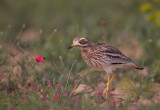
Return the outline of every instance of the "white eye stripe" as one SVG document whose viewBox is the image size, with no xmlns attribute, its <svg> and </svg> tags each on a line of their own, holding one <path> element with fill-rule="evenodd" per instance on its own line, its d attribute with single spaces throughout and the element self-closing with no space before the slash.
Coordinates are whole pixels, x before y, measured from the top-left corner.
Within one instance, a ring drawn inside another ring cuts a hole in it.
<svg viewBox="0 0 160 110">
<path fill-rule="evenodd" d="M 88 40 L 89 39 L 87 39 L 83 37 L 79 39 L 75 39 L 73 40 L 73 44 L 75 44 L 81 46 L 87 46 L 88 44 L 87 45 Z"/>
<path fill-rule="evenodd" d="M 85 38 L 81 38 L 80 41 L 83 40 L 87 41 L 87 39 Z"/>
</svg>

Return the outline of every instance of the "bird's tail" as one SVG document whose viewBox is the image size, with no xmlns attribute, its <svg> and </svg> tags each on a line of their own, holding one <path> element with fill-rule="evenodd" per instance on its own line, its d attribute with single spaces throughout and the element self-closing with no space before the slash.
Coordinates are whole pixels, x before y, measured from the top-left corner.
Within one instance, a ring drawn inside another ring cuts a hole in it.
<svg viewBox="0 0 160 110">
<path fill-rule="evenodd" d="M 134 64 L 132 68 L 140 70 L 143 70 L 145 68 L 139 65 L 135 64 Z"/>
<path fill-rule="evenodd" d="M 142 70 L 145 68 L 139 65 L 136 65 L 135 69 Z"/>
<path fill-rule="evenodd" d="M 145 68 L 143 67 L 132 62 L 132 63 L 127 64 L 126 66 L 127 68 L 131 68 L 135 69 L 142 70 Z"/>
</svg>

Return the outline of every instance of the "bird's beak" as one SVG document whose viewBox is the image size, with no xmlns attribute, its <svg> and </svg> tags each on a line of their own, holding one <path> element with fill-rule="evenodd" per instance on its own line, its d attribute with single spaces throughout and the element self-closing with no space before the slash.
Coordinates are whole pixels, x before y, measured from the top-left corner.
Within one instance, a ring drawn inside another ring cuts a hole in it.
<svg viewBox="0 0 160 110">
<path fill-rule="evenodd" d="M 77 46 L 77 44 L 72 44 L 72 45 L 67 48 L 70 49 Z"/>
</svg>

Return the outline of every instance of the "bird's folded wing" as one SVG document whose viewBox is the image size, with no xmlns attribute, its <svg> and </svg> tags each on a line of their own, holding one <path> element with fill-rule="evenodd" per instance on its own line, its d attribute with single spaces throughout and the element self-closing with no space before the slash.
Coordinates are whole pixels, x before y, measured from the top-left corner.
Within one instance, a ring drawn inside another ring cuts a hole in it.
<svg viewBox="0 0 160 110">
<path fill-rule="evenodd" d="M 102 48 L 97 50 L 97 54 L 98 53 L 104 54 L 102 55 L 103 57 L 103 61 L 107 61 L 107 63 L 114 64 L 125 64 L 131 62 L 133 62 L 133 60 L 132 60 L 123 54 L 121 51 L 114 47 L 109 45 L 104 46 L 104 44 Z"/>
</svg>

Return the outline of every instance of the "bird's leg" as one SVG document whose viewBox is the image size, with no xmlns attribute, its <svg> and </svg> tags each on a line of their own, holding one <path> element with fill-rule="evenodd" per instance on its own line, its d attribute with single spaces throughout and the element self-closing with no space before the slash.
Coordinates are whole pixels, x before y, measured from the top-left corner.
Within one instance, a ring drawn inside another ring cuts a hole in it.
<svg viewBox="0 0 160 110">
<path fill-rule="evenodd" d="M 106 97 L 108 96 L 108 94 L 110 86 L 110 75 L 108 75 L 108 78 L 106 87 L 103 93 L 103 96 Z"/>
<path fill-rule="evenodd" d="M 115 73 L 112 72 L 112 77 L 110 81 L 111 84 L 112 82 L 115 78 L 116 77 Z"/>
<path fill-rule="evenodd" d="M 111 85 L 113 80 L 114 80 L 116 76 L 112 71 L 112 76 L 111 80 L 109 75 L 108 74 L 108 79 L 106 87 L 103 93 L 103 97 L 104 95 L 107 99 L 108 94 L 109 96 L 108 92 L 109 94 L 110 85 Z"/>
</svg>

